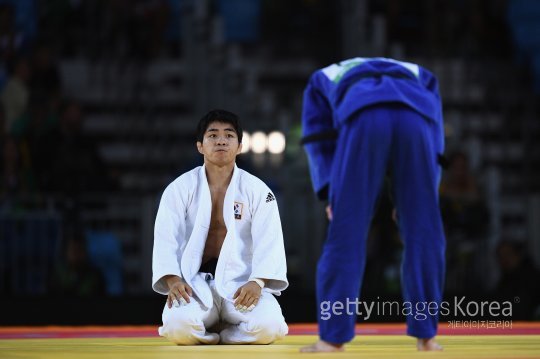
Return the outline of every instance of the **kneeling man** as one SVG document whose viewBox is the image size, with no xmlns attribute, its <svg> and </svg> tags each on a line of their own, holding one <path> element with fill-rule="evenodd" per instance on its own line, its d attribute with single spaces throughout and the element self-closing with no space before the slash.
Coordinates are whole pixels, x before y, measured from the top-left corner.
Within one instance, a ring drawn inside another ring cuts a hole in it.
<svg viewBox="0 0 540 359">
<path fill-rule="evenodd" d="M 197 148 L 204 158 L 204 165 L 181 175 L 166 188 L 161 199 L 156 219 L 153 258 L 153 290 L 168 296 L 162 317 L 163 323 L 158 333 L 177 344 L 187 345 L 202 344 L 268 344 L 285 336 L 289 331 L 275 296 L 287 288 L 286 263 L 282 231 L 278 208 L 274 194 L 260 179 L 238 168 L 235 164 L 236 156 L 241 152 L 242 131 L 236 114 L 221 110 L 212 110 L 200 120 L 197 130 Z"/>
</svg>

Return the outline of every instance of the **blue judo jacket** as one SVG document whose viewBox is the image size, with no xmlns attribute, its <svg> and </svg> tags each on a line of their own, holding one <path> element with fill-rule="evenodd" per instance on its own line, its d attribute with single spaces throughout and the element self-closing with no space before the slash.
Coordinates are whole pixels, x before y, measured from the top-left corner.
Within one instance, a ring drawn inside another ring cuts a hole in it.
<svg viewBox="0 0 540 359">
<path fill-rule="evenodd" d="M 433 137 L 437 152 L 442 153 L 444 146 L 444 132 L 442 116 L 442 107 L 436 77 L 429 71 L 416 64 L 385 58 L 353 58 L 318 70 L 312 74 L 304 93 L 302 120 L 302 140 L 308 157 L 313 187 L 319 198 L 325 199 L 330 177 L 337 135 L 344 122 L 353 119 L 363 109 L 370 106 L 388 103 L 401 103 L 411 108 L 433 123 Z"/>
</svg>

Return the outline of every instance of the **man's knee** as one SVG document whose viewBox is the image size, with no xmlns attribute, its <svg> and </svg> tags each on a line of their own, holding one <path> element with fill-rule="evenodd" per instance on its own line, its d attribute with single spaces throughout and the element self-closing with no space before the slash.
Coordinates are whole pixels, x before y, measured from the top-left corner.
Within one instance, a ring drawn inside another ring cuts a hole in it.
<svg viewBox="0 0 540 359">
<path fill-rule="evenodd" d="M 196 314 L 182 309 L 185 308 L 173 308 L 167 317 L 164 321 L 160 334 L 175 343 L 181 345 L 190 345 L 199 344 L 199 341 L 194 333 L 205 331 L 204 325 L 201 318 L 197 318 Z"/>
<path fill-rule="evenodd" d="M 269 344 L 284 337 L 288 332 L 288 327 L 281 315 L 269 316 L 271 315 L 263 315 L 265 316 L 252 317 L 246 324 L 246 330 L 251 334 L 256 337 L 256 341 L 252 344 Z"/>
</svg>

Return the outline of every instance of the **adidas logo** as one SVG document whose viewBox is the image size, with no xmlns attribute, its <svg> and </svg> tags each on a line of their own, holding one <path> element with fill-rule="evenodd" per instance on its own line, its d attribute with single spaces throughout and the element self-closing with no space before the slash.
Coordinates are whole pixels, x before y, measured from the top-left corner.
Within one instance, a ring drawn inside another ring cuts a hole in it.
<svg viewBox="0 0 540 359">
<path fill-rule="evenodd" d="M 269 192 L 266 198 L 266 203 L 270 202 L 275 200 L 275 198 L 273 194 Z"/>
</svg>

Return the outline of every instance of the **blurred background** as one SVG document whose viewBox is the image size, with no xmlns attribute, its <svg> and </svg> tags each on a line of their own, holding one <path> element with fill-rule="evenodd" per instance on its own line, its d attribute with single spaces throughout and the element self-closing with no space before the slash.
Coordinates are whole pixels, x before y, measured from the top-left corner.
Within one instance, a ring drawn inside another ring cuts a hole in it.
<svg viewBox="0 0 540 359">
<path fill-rule="evenodd" d="M 441 186 L 441 205 L 447 236 L 447 272 L 445 297 L 467 296 L 467 300 L 512 300 L 514 320 L 540 319 L 540 144 L 540 0 L 175 0 L 0 0 L 0 324 L 159 324 L 165 298 L 151 291 L 151 261 L 155 215 L 163 188 L 182 173 L 203 163 L 195 147 L 195 127 L 199 118 L 210 109 L 223 108 L 240 114 L 246 133 L 246 152 L 239 156 L 238 165 L 263 179 L 276 193 L 282 219 L 291 286 L 279 299 L 287 321 L 316 321 L 314 280 L 316 264 L 327 226 L 323 204 L 317 201 L 311 189 L 306 157 L 300 145 L 302 94 L 310 74 L 316 69 L 350 57 L 384 56 L 419 63 L 438 75 L 444 106 L 448 163 Z M 399 300 L 401 241 L 391 217 L 392 205 L 385 190 L 375 216 L 367 247 L 368 263 L 361 299 Z M 384 316 L 376 321 L 401 320 Z"/>
</svg>

